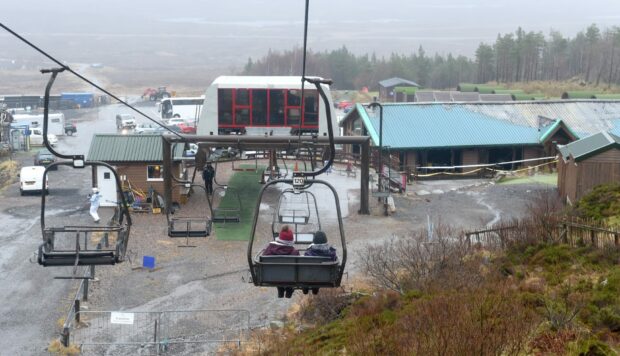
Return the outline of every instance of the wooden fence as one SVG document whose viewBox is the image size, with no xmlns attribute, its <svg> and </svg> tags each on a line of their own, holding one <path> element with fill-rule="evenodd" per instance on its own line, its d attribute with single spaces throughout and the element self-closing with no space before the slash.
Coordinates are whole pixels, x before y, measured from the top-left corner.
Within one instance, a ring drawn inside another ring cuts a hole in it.
<svg viewBox="0 0 620 356">
<path fill-rule="evenodd" d="M 474 244 L 479 244 L 487 248 L 504 248 L 510 244 L 522 242 L 547 242 L 564 243 L 573 246 L 592 246 L 603 249 L 611 248 L 615 249 L 620 247 L 620 230 L 591 222 L 585 223 L 580 221 L 564 219 L 556 219 L 550 218 L 537 221 L 525 220 L 507 223 L 491 228 L 467 232 L 465 234 L 466 243 L 470 246 Z"/>
</svg>

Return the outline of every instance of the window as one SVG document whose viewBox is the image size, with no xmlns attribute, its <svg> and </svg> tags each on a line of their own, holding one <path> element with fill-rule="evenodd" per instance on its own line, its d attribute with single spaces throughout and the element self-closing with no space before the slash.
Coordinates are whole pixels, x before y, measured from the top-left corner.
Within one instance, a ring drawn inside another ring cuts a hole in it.
<svg viewBox="0 0 620 356">
<path fill-rule="evenodd" d="M 268 106 L 267 97 L 267 89 L 254 89 L 252 92 L 252 121 L 253 125 L 267 125 Z"/>
<path fill-rule="evenodd" d="M 60 123 L 60 118 L 52 118 L 51 121 L 53 123 Z"/>
<path fill-rule="evenodd" d="M 304 114 L 304 125 L 318 125 L 318 93 L 315 91 L 309 91 L 305 93 L 304 107 L 305 105 Z"/>
<path fill-rule="evenodd" d="M 236 92 L 236 105 L 239 106 L 245 106 L 249 105 L 249 90 L 247 89 L 237 89 Z"/>
<path fill-rule="evenodd" d="M 237 108 L 235 111 L 235 124 L 238 125 L 249 125 L 250 123 L 250 109 L 246 108 Z"/>
<path fill-rule="evenodd" d="M 148 165 L 147 168 L 147 181 L 163 181 L 163 166 L 159 165 Z"/>
<path fill-rule="evenodd" d="M 111 178 L 111 176 L 110 172 L 104 172 L 103 176 L 104 180 L 105 178 L 106 180 Z"/>
<path fill-rule="evenodd" d="M 270 99 L 270 109 L 269 107 L 270 115 L 269 125 L 284 125 L 284 96 L 285 92 L 282 90 L 271 90 L 269 95 Z"/>
<path fill-rule="evenodd" d="M 232 89 L 219 89 L 218 98 L 218 112 L 219 124 L 227 125 L 231 125 L 233 122 L 233 115 L 232 108 L 233 104 L 232 97 Z"/>
<path fill-rule="evenodd" d="M 171 117 L 173 111 L 172 104 L 170 101 L 162 101 L 162 106 L 161 110 L 165 117 Z M 170 116 L 166 116 L 169 115 L 170 115 Z"/>
</svg>

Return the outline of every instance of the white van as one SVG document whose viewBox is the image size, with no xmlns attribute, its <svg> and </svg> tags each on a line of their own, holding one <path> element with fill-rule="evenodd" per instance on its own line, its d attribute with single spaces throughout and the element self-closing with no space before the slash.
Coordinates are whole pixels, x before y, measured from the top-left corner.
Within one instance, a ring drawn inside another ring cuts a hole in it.
<svg viewBox="0 0 620 356">
<path fill-rule="evenodd" d="M 30 144 L 34 146 L 38 146 L 43 145 L 43 132 L 42 128 L 31 128 L 30 131 Z M 53 134 L 48 133 L 47 137 L 49 142 L 52 147 L 56 146 L 58 142 L 58 138 Z"/>
<path fill-rule="evenodd" d="M 23 195 L 27 192 L 43 192 L 44 188 L 47 195 L 48 191 L 48 180 L 46 176 L 45 187 L 43 185 L 43 175 L 46 167 L 40 166 L 25 166 L 27 167 L 22 167 L 19 175 L 20 181 L 20 194 Z"/>
</svg>

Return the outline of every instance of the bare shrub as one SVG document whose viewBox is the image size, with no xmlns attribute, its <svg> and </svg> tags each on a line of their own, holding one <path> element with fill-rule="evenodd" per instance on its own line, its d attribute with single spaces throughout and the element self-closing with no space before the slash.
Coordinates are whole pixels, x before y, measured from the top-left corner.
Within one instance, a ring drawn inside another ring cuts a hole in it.
<svg viewBox="0 0 620 356">
<path fill-rule="evenodd" d="M 558 239 L 554 232 L 557 232 L 557 226 L 562 219 L 564 206 L 559 196 L 556 191 L 550 189 L 539 192 L 527 205 L 528 215 L 527 220 L 529 220 L 533 227 L 536 227 L 536 231 L 532 231 L 537 237 L 545 242 L 557 241 Z"/>
<path fill-rule="evenodd" d="M 557 331 L 565 329 L 570 329 L 573 325 L 573 321 L 582 310 L 586 304 L 586 296 L 579 292 L 576 292 L 568 285 L 560 287 L 560 289 L 551 293 L 544 301 L 545 316 L 550 326 L 552 331 Z"/>
<path fill-rule="evenodd" d="M 410 236 L 402 238 L 392 237 L 380 245 L 368 245 L 360 251 L 361 268 L 375 286 L 395 291 L 402 294 L 409 290 L 422 288 L 425 283 L 444 274 L 446 270 L 454 271 L 461 266 L 468 249 L 461 235 L 444 226 L 437 226 L 433 238 L 429 239 L 427 232 L 423 230 L 415 232 Z"/>
<path fill-rule="evenodd" d="M 320 290 L 319 294 L 306 298 L 302 301 L 297 315 L 303 321 L 311 323 L 326 323 L 334 320 L 340 316 L 342 311 L 354 300 L 359 296 L 344 292 L 343 289 L 336 288 L 332 289 L 327 288 Z"/>
<path fill-rule="evenodd" d="M 489 286 L 484 289 L 478 289 L 457 293 L 445 293 L 429 298 L 423 298 L 416 301 L 408 313 L 386 334 L 394 336 L 384 342 L 399 345 L 399 350 L 394 350 L 397 354 L 436 355 L 514 355 L 521 354 L 526 350 L 528 337 L 537 324 L 535 315 L 522 304 L 515 293 L 503 286 Z"/>
</svg>

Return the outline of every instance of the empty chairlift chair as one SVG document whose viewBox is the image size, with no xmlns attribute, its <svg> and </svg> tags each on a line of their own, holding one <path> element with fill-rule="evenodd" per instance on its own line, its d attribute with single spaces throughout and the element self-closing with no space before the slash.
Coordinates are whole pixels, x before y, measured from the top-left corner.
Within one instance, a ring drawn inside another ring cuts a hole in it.
<svg viewBox="0 0 620 356">
<path fill-rule="evenodd" d="M 211 211 L 212 221 L 216 223 L 222 222 L 226 223 L 231 222 L 235 223 L 240 222 L 241 204 L 241 200 L 238 192 L 233 188 L 226 186 L 218 186 L 213 189 L 213 193 L 208 200 Z"/>
<path fill-rule="evenodd" d="M 295 243 L 304 244 L 308 244 L 312 243 L 314 236 L 314 232 L 321 229 L 320 217 L 318 210 L 317 200 L 314 194 L 307 190 L 296 190 L 292 188 L 287 188 L 280 195 L 272 224 L 272 231 L 274 239 L 278 237 L 281 226 L 285 224 L 293 226 L 294 238 Z"/>
<path fill-rule="evenodd" d="M 86 161 L 73 162 L 65 161 L 53 163 L 45 169 L 43 180 L 47 179 L 48 171 L 54 169 L 61 165 L 69 166 L 78 169 L 82 169 L 87 166 L 98 166 L 108 168 L 113 174 L 116 182 L 117 204 L 114 215 L 108 224 L 48 226 L 45 219 L 46 205 L 46 195 L 42 193 L 41 214 L 41 224 L 43 243 L 39 246 L 37 260 L 39 264 L 46 267 L 55 266 L 71 266 L 112 265 L 124 261 L 130 234 L 131 220 L 125 198 L 121 191 L 121 184 L 115 169 L 104 162 Z"/>
<path fill-rule="evenodd" d="M 179 205 L 174 205 L 166 207 L 166 216 L 168 224 L 168 236 L 172 238 L 201 238 L 209 236 L 211 231 L 211 225 L 212 221 L 206 213 L 207 209 L 204 209 L 205 214 L 181 215 L 176 213 L 182 210 Z M 185 183 L 176 185 L 177 186 L 183 186 L 189 189 L 196 187 L 204 191 L 205 187 L 198 184 Z"/>
</svg>

